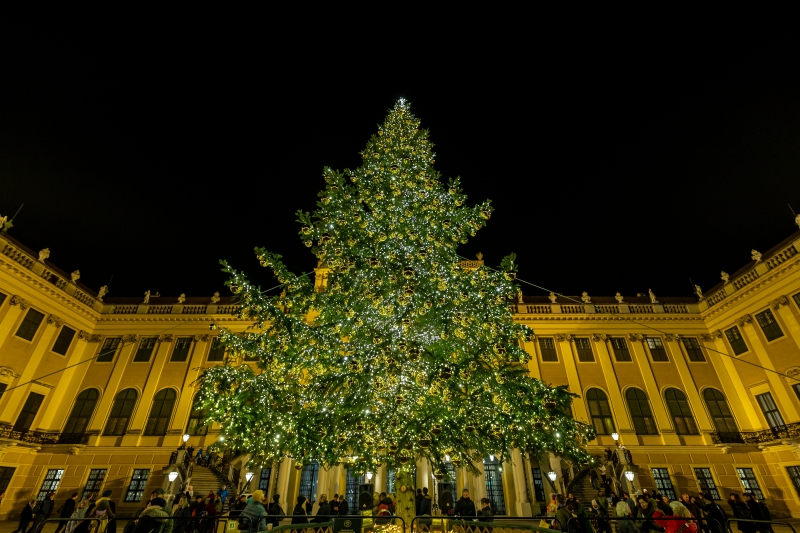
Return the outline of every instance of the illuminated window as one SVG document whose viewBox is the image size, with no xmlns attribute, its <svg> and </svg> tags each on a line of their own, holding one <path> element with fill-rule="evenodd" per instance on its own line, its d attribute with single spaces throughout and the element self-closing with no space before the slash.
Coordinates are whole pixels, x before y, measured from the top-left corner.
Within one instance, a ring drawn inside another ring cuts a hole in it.
<svg viewBox="0 0 800 533">
<path fill-rule="evenodd" d="M 55 493 L 58 488 L 64 473 L 64 469 L 49 469 L 38 493 L 36 498 L 39 502 L 44 501 L 49 493 Z"/>
<path fill-rule="evenodd" d="M 646 340 L 648 346 L 650 350 L 651 356 L 653 361 L 668 361 L 668 357 L 662 342 L 661 338 L 657 337 L 647 337 Z"/>
<path fill-rule="evenodd" d="M 653 477 L 659 493 L 667 496 L 671 500 L 676 500 L 677 497 L 667 468 L 652 468 Z"/>
<path fill-rule="evenodd" d="M 695 473 L 701 493 L 710 495 L 713 500 L 720 500 L 721 498 L 712 475 L 710 468 L 694 468 Z"/>
<path fill-rule="evenodd" d="M 752 468 L 736 468 L 741 483 L 746 492 L 752 493 L 758 501 L 765 499 L 763 493 L 761 490 Z"/>
<path fill-rule="evenodd" d="M 127 502 L 142 502 L 143 497 L 149 476 L 150 471 L 147 469 L 134 469 L 133 473 L 124 501 Z"/>
</svg>

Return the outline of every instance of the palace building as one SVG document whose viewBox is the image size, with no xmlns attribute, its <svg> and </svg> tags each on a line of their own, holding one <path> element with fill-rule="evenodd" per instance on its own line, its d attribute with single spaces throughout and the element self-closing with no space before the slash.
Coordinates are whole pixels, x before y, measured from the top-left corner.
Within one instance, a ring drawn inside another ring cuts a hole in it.
<svg viewBox="0 0 800 533">
<path fill-rule="evenodd" d="M 564 385 L 579 396 L 573 405 L 573 416 L 594 426 L 598 436 L 588 447 L 596 457 L 623 445 L 630 455 L 612 477 L 621 491 L 656 487 L 668 496 L 704 491 L 726 500 L 729 492 L 749 491 L 765 499 L 774 516 L 800 516 L 800 232 L 763 253 L 753 252 L 752 260 L 705 294 L 683 299 L 650 294 L 571 298 L 521 295 L 513 306 L 515 320 L 530 326 L 536 334 L 524 347 L 531 354 L 530 373 L 552 385 Z M 280 493 L 286 509 L 299 493 L 310 495 L 341 493 L 355 499 L 361 479 L 350 475 L 345 464 L 326 471 L 313 463 L 297 470 L 289 459 L 265 468 L 251 468 L 247 455 L 232 458 L 215 472 L 184 465 L 183 434 L 189 434 L 188 446 L 204 449 L 219 439 L 219 428 L 204 426 L 203 413 L 193 410 L 194 384 L 202 369 L 226 361 L 211 323 L 243 331 L 248 324 L 235 318 L 236 307 L 229 297 L 104 297 L 80 283 L 78 272 L 67 274 L 50 262 L 48 251 L 35 252 L 0 232 L 0 489 L 5 491 L 0 518 L 16 518 L 26 502 L 54 491 L 59 502 L 76 492 L 112 489 L 119 516 L 131 515 L 156 486 L 174 492 L 188 481 L 202 494 L 225 480 L 236 489 L 244 489 L 246 472 L 254 474 L 248 488 Z M 504 465 L 486 457 L 480 477 L 452 467 L 444 484 L 436 484 L 426 461 L 416 462 L 416 484 L 437 490 L 469 488 L 473 498 L 490 497 L 500 515 L 537 515 L 553 490 L 575 489 L 588 481 L 580 468 L 552 456 L 548 462 L 525 457 L 517 449 Z M 383 467 L 371 480 L 376 491 L 394 491 L 394 476 Z M 322 268 L 316 284 L 324 284 Z"/>
</svg>

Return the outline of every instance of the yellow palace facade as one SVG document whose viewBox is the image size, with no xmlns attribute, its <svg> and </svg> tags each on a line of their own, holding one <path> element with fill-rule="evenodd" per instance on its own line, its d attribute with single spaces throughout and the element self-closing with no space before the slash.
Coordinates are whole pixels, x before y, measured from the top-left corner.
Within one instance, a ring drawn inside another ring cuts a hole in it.
<svg viewBox="0 0 800 533">
<path fill-rule="evenodd" d="M 513 308 L 515 320 L 530 326 L 536 334 L 524 347 L 533 356 L 528 368 L 534 376 L 577 393 L 572 415 L 595 426 L 598 436 L 588 447 L 596 457 L 620 444 L 630 453 L 614 476 L 617 490 L 655 488 L 667 494 L 710 492 L 726 500 L 729 492 L 751 491 L 764 497 L 774 516 L 800 516 L 800 313 L 800 231 L 764 253 L 753 251 L 752 260 L 704 295 L 693 298 L 666 298 L 651 293 L 610 297 L 519 297 Z M 33 252 L 6 234 L 0 234 L 0 491 L 5 491 L 0 518 L 16 518 L 26 502 L 54 491 L 59 502 L 73 492 L 112 489 L 119 515 L 132 514 L 156 486 L 174 492 L 187 483 L 200 486 L 198 469 L 183 466 L 182 435 L 189 434 L 188 445 L 203 449 L 219 439 L 219 428 L 203 426 L 203 414 L 192 409 L 194 382 L 204 367 L 221 364 L 225 358 L 211 323 L 242 331 L 248 324 L 235 318 L 236 307 L 226 296 L 106 298 L 80 283 L 78 271 L 68 274 L 49 261 L 49 251 Z M 454 489 L 469 488 L 473 498 L 490 497 L 501 515 L 537 515 L 553 490 L 576 489 L 586 473 L 554 457 L 535 460 L 515 451 L 505 465 L 487 457 L 478 477 L 453 467 L 447 472 Z M 311 464 L 298 471 L 289 459 L 265 469 L 250 468 L 244 454 L 220 467 L 218 477 L 243 490 L 245 471 L 253 474 L 250 486 L 281 494 L 283 502 L 292 502 L 299 492 L 313 497 L 343 493 L 355 497 L 361 479 L 350 476 L 345 464 L 326 471 Z M 430 465 L 418 460 L 415 470 L 417 486 L 443 490 L 431 477 Z M 371 480 L 376 491 L 393 490 L 393 475 L 383 467 Z"/>
</svg>

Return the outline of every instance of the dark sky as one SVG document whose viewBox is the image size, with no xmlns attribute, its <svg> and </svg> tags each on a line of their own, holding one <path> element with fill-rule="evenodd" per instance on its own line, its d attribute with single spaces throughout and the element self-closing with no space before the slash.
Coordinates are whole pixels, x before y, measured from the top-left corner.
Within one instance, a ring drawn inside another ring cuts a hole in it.
<svg viewBox="0 0 800 533">
<path fill-rule="evenodd" d="M 472 202 L 491 197 L 497 210 L 486 228 L 461 251 L 470 258 L 479 250 L 493 266 L 511 251 L 518 253 L 521 277 L 568 294 L 631 295 L 652 288 L 657 295 L 690 295 L 689 277 L 707 289 L 718 282 L 720 269 L 732 272 L 749 261 L 751 247 L 764 251 L 796 230 L 787 202 L 800 211 L 800 80 L 796 50 L 781 43 L 677 43 L 660 40 L 606 43 L 599 37 L 559 45 L 534 41 L 419 51 L 385 49 L 371 41 L 345 48 L 322 38 L 312 55 L 290 47 L 248 46 L 237 38 L 149 34 L 135 41 L 125 35 L 77 42 L 21 32 L 0 53 L 0 214 L 11 214 L 24 202 L 11 233 L 34 250 L 49 246 L 53 262 L 67 271 L 81 269 L 83 281 L 96 290 L 113 275 L 112 296 L 138 296 L 148 289 L 167 295 L 208 295 L 223 288 L 217 260 L 224 258 L 263 277 L 251 250 L 258 244 L 278 252 L 298 271 L 311 270 L 316 261 L 298 239 L 294 211 L 313 209 L 324 165 L 342 169 L 359 165 L 359 152 L 398 96 L 407 98 L 436 145 L 436 168 L 446 177 L 460 175 Z"/>
</svg>

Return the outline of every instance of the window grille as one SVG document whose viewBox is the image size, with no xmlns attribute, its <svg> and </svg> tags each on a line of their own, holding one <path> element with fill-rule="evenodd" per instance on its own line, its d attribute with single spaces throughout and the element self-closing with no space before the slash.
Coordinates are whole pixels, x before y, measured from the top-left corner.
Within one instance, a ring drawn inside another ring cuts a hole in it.
<svg viewBox="0 0 800 533">
<path fill-rule="evenodd" d="M 652 472 L 655 484 L 658 489 L 658 492 L 666 496 L 671 500 L 676 500 L 677 498 L 672 482 L 670 478 L 668 468 L 652 468 Z"/>
<path fill-rule="evenodd" d="M 586 398 L 589 405 L 589 409 L 596 435 L 609 435 L 614 432 L 615 427 L 608 399 L 605 393 L 601 389 L 592 388 L 587 393 Z"/>
<path fill-rule="evenodd" d="M 725 334 L 733 350 L 735 355 L 739 355 L 748 351 L 747 346 L 739 331 L 738 326 L 734 326 L 726 331 L 725 329 Z"/>
<path fill-rule="evenodd" d="M 149 362 L 156 344 L 157 338 L 155 337 L 145 337 L 140 340 L 138 349 L 135 355 L 134 354 L 133 362 Z"/>
<path fill-rule="evenodd" d="M 626 399 L 633 422 L 636 434 L 645 435 L 657 435 L 658 431 L 646 393 L 638 388 L 630 388 L 626 390 Z"/>
<path fill-rule="evenodd" d="M 31 392 L 28 396 L 25 403 L 22 408 L 14 425 L 14 431 L 28 431 L 31 427 L 36 417 L 44 399 L 44 395 Z"/>
<path fill-rule="evenodd" d="M 786 469 L 799 496 L 800 494 L 800 466 L 790 466 Z M 795 295 L 796 300 L 798 295 Z M 797 304 L 800 305 L 800 303 Z"/>
<path fill-rule="evenodd" d="M 95 360 L 97 362 L 112 362 L 119 346 L 121 342 L 121 337 L 113 337 L 111 338 L 106 338 L 102 346 L 98 355 Z"/>
<path fill-rule="evenodd" d="M 24 339 L 30 341 L 33 339 L 40 325 L 44 318 L 44 314 L 34 309 L 30 308 L 27 313 L 24 319 L 20 325 L 16 333 L 16 336 Z"/>
<path fill-rule="evenodd" d="M 752 493 L 756 498 L 756 499 L 760 501 L 764 499 L 764 495 L 761 490 L 752 468 L 738 468 L 736 469 L 742 485 L 746 492 Z"/>
<path fill-rule="evenodd" d="M 714 423 L 715 427 L 718 432 L 738 432 L 738 428 L 724 396 L 721 392 L 712 388 L 704 390 L 704 398 L 710 414 Z"/>
<path fill-rule="evenodd" d="M 578 360 L 581 362 L 593 362 L 595 359 L 591 347 L 590 342 L 588 338 L 583 338 L 579 337 L 575 339 L 575 345 L 578 356 Z"/>
<path fill-rule="evenodd" d="M 541 357 L 542 361 L 549 362 L 557 362 L 558 360 L 555 344 L 553 338 L 541 337 L 537 340 L 539 340 L 539 345 L 541 352 Z"/>
<path fill-rule="evenodd" d="M 486 491 L 486 497 L 490 500 L 493 511 L 495 515 L 506 515 L 503 487 L 502 484 L 502 476 L 501 465 L 496 457 L 493 459 L 488 458 L 484 459 L 484 472 Z"/>
<path fill-rule="evenodd" d="M 269 494 L 269 484 L 271 476 L 271 468 L 262 468 L 260 476 L 258 485 L 258 489 L 263 491 L 265 494 Z"/>
<path fill-rule="evenodd" d="M 17 467 L 10 467 L 6 466 L 4 467 L 0 467 L 0 493 L 5 492 L 7 489 Z M 4 295 L 0 294 L 0 304 L 2 304 L 2 300 Z"/>
<path fill-rule="evenodd" d="M 545 500 L 545 496 L 542 473 L 541 468 L 536 467 L 532 467 L 532 471 L 533 487 L 534 491 L 535 501 L 544 502 Z"/>
<path fill-rule="evenodd" d="M 632 360 L 629 348 L 625 339 L 621 337 L 611 337 L 611 343 L 615 357 L 617 362 L 628 362 L 632 361 Z"/>
<path fill-rule="evenodd" d="M 221 342 L 219 337 L 217 336 L 212 341 L 210 350 L 209 355 L 207 360 L 210 362 L 223 361 L 225 353 L 225 346 Z"/>
<path fill-rule="evenodd" d="M 138 393 L 135 389 L 129 388 L 118 393 L 112 406 L 111 412 L 105 428 L 104 435 L 122 436 L 127 429 L 130 418 L 138 397 Z"/>
<path fill-rule="evenodd" d="M 770 309 L 764 311 L 755 315 L 755 317 L 763 332 L 768 341 L 772 341 L 781 337 L 784 335 L 780 327 Z"/>
<path fill-rule="evenodd" d="M 319 463 L 313 462 L 303 466 L 301 474 L 298 494 L 305 496 L 309 499 L 312 500 L 316 499 L 316 491 Z"/>
<path fill-rule="evenodd" d="M 140 502 L 143 498 L 150 472 L 148 469 L 134 469 L 133 473 L 124 501 L 127 502 Z"/>
<path fill-rule="evenodd" d="M 720 500 L 721 498 L 711 472 L 710 468 L 694 468 L 695 473 L 701 493 L 710 495 L 713 500 Z"/>
<path fill-rule="evenodd" d="M 677 434 L 682 435 L 694 435 L 698 434 L 697 428 L 689 405 L 683 392 L 674 388 L 666 389 L 665 396 L 670 414 L 672 416 Z"/>
<path fill-rule="evenodd" d="M 662 342 L 661 338 L 657 337 L 646 337 L 646 341 L 651 353 L 652 360 L 660 362 L 669 360 Z"/>
<path fill-rule="evenodd" d="M 187 425 L 186 432 L 191 435 L 196 435 L 200 436 L 208 434 L 208 427 L 205 423 L 205 419 L 207 415 L 207 410 L 201 408 L 197 403 L 198 399 L 198 395 L 195 396 Z"/>
<path fill-rule="evenodd" d="M 64 473 L 64 469 L 49 469 L 36 498 L 39 502 L 44 501 L 49 493 L 55 493 L 58 488 Z"/>
<path fill-rule="evenodd" d="M 91 469 L 86 483 L 84 487 L 83 494 L 95 493 L 97 496 L 103 486 L 106 477 L 107 469 Z"/>
<path fill-rule="evenodd" d="M 690 338 L 683 338 L 683 343 L 690 361 L 697 362 L 705 362 L 705 358 L 700 345 L 696 338 L 688 337 Z"/>
<path fill-rule="evenodd" d="M 99 396 L 98 390 L 93 388 L 82 391 L 78 396 L 64 428 L 64 433 L 75 433 L 80 434 L 84 433 L 95 409 Z"/>
<path fill-rule="evenodd" d="M 347 469 L 346 486 L 346 500 L 348 504 L 348 508 L 351 510 L 358 510 L 358 506 L 359 492 L 358 494 L 359 485 L 364 483 L 365 475 L 357 476 L 353 474 L 352 469 Z"/>
<path fill-rule="evenodd" d="M 171 357 L 171 361 L 176 362 L 185 362 L 188 358 L 189 353 L 193 342 L 193 337 L 178 337 L 176 340 L 172 355 Z"/>
<path fill-rule="evenodd" d="M 779 429 L 786 426 L 770 392 L 766 392 L 755 396 L 760 407 L 771 429 Z"/>
<path fill-rule="evenodd" d="M 166 435 L 167 430 L 174 406 L 176 398 L 176 392 L 172 389 L 163 389 L 156 394 L 145 429 L 144 435 Z"/>
</svg>

